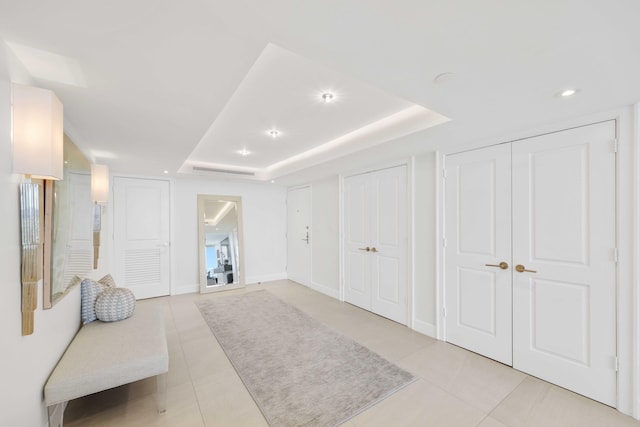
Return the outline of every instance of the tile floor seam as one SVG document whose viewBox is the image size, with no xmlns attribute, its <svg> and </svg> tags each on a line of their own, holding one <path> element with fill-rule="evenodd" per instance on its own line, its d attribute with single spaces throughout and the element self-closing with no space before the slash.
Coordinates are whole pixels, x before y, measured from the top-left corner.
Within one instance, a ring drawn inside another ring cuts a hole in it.
<svg viewBox="0 0 640 427">
<path fill-rule="evenodd" d="M 206 427 L 206 422 L 204 418 L 202 406 L 200 400 L 196 391 L 191 370 L 190 364 L 187 362 L 185 353 L 184 351 L 181 332 L 176 329 L 178 337 L 178 341 L 180 345 L 180 351 L 187 367 L 189 374 L 189 380 L 198 408 L 202 425 Z M 175 326 L 176 322 L 174 312 L 174 308 L 170 301 L 169 304 L 172 320 Z"/>
<path fill-rule="evenodd" d="M 496 420 L 502 422 L 500 423 L 504 423 L 506 422 L 500 419 L 502 418 L 494 416 L 494 414 L 498 407 L 504 402 L 518 389 L 529 376 L 529 375 L 521 371 L 515 370 L 515 369 L 511 367 L 511 369 L 513 369 L 518 372 L 522 372 L 524 375 L 523 377 L 512 390 L 503 397 L 491 410 L 488 414 L 487 417 L 491 416 L 492 417 Z"/>
</svg>

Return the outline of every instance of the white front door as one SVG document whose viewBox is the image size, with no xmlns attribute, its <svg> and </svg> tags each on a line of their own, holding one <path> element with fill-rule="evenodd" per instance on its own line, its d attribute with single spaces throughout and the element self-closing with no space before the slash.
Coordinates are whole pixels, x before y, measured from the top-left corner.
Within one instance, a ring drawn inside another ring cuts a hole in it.
<svg viewBox="0 0 640 427">
<path fill-rule="evenodd" d="M 114 203 L 114 242 L 116 282 L 120 286 L 130 288 L 138 299 L 170 295 L 170 223 L 169 182 L 165 180 L 124 178 L 115 176 L 113 185 Z"/>
<path fill-rule="evenodd" d="M 287 270 L 288 278 L 299 283 L 309 286 L 311 285 L 311 190 L 309 186 L 289 190 L 287 194 Z"/>
<path fill-rule="evenodd" d="M 614 251 L 616 246 L 615 229 L 615 155 L 613 147 L 615 136 L 615 122 L 611 121 L 529 139 L 513 145 L 513 261 L 528 271 L 513 271 L 514 367 L 612 406 L 616 404 L 616 269 Z"/>
<path fill-rule="evenodd" d="M 445 251 L 446 335 L 448 341 L 508 364 L 512 361 L 513 367 L 609 405 L 616 404 L 616 321 L 615 154 L 614 150 L 615 122 L 610 121 L 451 156 L 446 159 L 445 219 L 446 247 Z"/>
<path fill-rule="evenodd" d="M 345 178 L 343 199 L 344 213 L 344 237 L 343 241 L 344 259 L 344 300 L 403 324 L 408 324 L 408 259 L 407 178 L 406 165 Z"/>
<path fill-rule="evenodd" d="M 446 175 L 445 209 L 446 257 L 445 288 L 447 304 L 446 339 L 450 342 L 510 365 L 512 361 L 511 276 L 511 146 L 506 144 L 446 157 Z"/>
</svg>

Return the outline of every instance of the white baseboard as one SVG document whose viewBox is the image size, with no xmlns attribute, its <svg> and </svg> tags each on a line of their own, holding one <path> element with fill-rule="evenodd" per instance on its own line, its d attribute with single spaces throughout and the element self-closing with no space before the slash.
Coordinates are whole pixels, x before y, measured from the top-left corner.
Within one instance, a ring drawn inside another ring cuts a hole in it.
<svg viewBox="0 0 640 427">
<path fill-rule="evenodd" d="M 255 284 L 273 281 L 287 279 L 287 273 L 279 273 L 277 274 L 266 275 L 256 276 L 250 276 L 246 277 L 246 284 Z"/>
<path fill-rule="evenodd" d="M 339 292 L 337 289 L 331 288 L 327 286 L 313 282 L 309 284 L 306 284 L 307 287 L 331 297 L 335 299 L 339 299 Z"/>
<path fill-rule="evenodd" d="M 178 286 L 174 287 L 171 292 L 171 295 L 179 295 L 191 293 L 198 293 L 199 291 L 199 284 L 189 284 L 191 285 L 186 285 Z"/>
<path fill-rule="evenodd" d="M 436 338 L 437 335 L 436 326 L 418 319 L 414 318 L 413 321 L 413 325 L 412 329 L 418 332 L 433 338 Z"/>
</svg>

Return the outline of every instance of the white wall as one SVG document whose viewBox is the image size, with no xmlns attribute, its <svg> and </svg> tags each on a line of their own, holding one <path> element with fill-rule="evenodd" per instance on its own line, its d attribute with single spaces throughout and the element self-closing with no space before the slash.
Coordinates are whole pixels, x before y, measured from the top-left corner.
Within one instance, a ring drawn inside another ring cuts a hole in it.
<svg viewBox="0 0 640 427">
<path fill-rule="evenodd" d="M 339 293 L 339 179 L 335 176 L 328 179 L 313 183 L 311 187 L 312 200 L 311 204 L 312 228 L 311 232 L 312 265 L 311 280 L 315 289 L 334 297 L 338 299 Z"/>
<path fill-rule="evenodd" d="M 11 125 L 11 87 L 7 57 L 0 46 L 0 264 L 2 296 L 0 300 L 0 413 L 0 426 L 47 426 L 47 415 L 43 400 L 43 387 L 50 373 L 80 325 L 80 294 L 78 286 L 51 310 L 42 311 L 42 286 L 38 286 L 38 308 L 35 313 L 35 334 L 23 337 L 21 333 L 21 310 L 20 259 L 19 184 L 21 176 L 12 174 L 12 161 L 10 133 Z"/>
<path fill-rule="evenodd" d="M 413 262 L 414 285 L 413 294 L 413 328 L 418 331 L 431 336 L 436 336 L 436 250 L 435 245 L 436 235 L 436 179 L 436 156 L 434 151 L 414 156 L 412 189 L 413 193 L 413 215 L 414 221 L 412 238 L 414 247 Z"/>
<path fill-rule="evenodd" d="M 186 179 L 178 178 L 173 185 L 174 215 L 173 221 L 174 227 L 172 250 L 174 269 L 172 294 L 195 292 L 199 289 L 198 259 L 197 194 L 241 196 L 242 202 L 244 237 L 244 257 L 245 279 L 248 284 L 286 278 L 286 188 L 277 185 L 258 183 L 242 183 L 201 179 Z"/>
</svg>

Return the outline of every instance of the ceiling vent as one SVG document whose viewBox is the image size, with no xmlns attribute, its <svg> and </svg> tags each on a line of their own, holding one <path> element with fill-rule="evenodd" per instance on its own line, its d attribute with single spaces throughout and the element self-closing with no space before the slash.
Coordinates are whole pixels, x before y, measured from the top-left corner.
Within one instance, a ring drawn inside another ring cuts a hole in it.
<svg viewBox="0 0 640 427">
<path fill-rule="evenodd" d="M 234 174 L 238 175 L 255 176 L 254 172 L 243 171 L 212 168 L 196 166 L 194 166 L 191 168 L 195 171 L 213 172 L 218 173 Z"/>
</svg>

